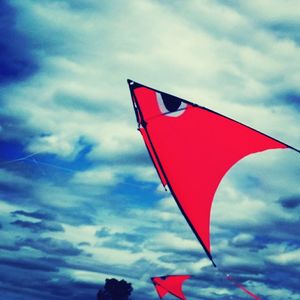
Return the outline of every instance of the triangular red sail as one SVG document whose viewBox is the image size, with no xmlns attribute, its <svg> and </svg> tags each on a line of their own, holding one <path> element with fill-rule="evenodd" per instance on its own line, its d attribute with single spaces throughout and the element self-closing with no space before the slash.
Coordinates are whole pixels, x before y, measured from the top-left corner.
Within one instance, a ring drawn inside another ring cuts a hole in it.
<svg viewBox="0 0 300 300">
<path fill-rule="evenodd" d="M 191 277 L 192 276 L 186 275 L 168 275 L 170 276 L 156 277 L 151 278 L 152 281 L 160 298 L 162 299 L 163 297 L 169 293 L 180 299 L 185 300 L 187 300 L 186 299 L 183 293 L 182 288 L 183 282 Z"/>
<path fill-rule="evenodd" d="M 226 172 L 236 163 L 247 155 L 269 149 L 288 148 L 295 149 L 247 126 L 210 110 L 187 101 L 136 83 L 128 80 L 139 128 L 149 152 L 163 185 L 167 185 L 186 219 L 214 265 L 211 254 L 210 239 L 210 213 L 213 200 L 217 188 Z"/>
</svg>

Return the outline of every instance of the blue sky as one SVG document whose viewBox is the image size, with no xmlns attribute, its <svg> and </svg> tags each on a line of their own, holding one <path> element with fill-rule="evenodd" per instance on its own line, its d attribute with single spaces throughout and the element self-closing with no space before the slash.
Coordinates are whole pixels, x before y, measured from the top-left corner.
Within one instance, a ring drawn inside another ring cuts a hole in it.
<svg viewBox="0 0 300 300">
<path fill-rule="evenodd" d="M 106 278 L 124 279 L 134 284 L 133 300 L 153 300 L 157 298 L 149 277 L 167 274 L 190 274 L 194 277 L 185 284 L 184 290 L 188 299 L 249 299 L 247 295 L 230 284 L 213 267 L 185 221 L 170 194 L 163 190 L 138 132 L 126 79 L 132 79 L 208 107 L 266 133 L 299 149 L 300 102 L 299 35 L 300 6 L 297 0 L 209 1 L 168 1 L 146 0 L 142 1 L 50 0 L 38 1 L 0 0 L 0 233 L 0 280 L 1 298 L 9 300 L 36 300 L 95 299 L 95 294 Z M 299 229 L 300 197 L 300 158 L 298 153 L 288 150 L 274 150 L 250 156 L 240 162 L 226 175 L 217 192 L 212 210 L 212 250 L 217 265 L 264 299 L 300 299 L 299 283 L 300 271 Z"/>
</svg>

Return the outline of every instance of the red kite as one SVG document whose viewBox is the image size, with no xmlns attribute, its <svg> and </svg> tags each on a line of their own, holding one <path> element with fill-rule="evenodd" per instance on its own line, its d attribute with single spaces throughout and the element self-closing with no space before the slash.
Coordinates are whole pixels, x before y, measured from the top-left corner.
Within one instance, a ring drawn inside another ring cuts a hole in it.
<svg viewBox="0 0 300 300">
<path fill-rule="evenodd" d="M 183 282 L 191 277 L 192 276 L 186 275 L 168 275 L 170 276 L 156 277 L 151 278 L 151 279 L 160 298 L 161 300 L 165 295 L 169 294 L 173 295 L 179 299 L 186 300 L 186 299 L 183 293 L 182 288 Z"/>
<path fill-rule="evenodd" d="M 232 166 L 247 155 L 270 149 L 280 149 L 289 148 L 300 152 L 300 151 L 265 134 L 211 110 L 182 99 L 128 80 L 139 129 L 163 185 L 168 187 L 191 228 L 203 247 L 207 255 L 215 266 L 211 255 L 210 238 L 210 212 L 215 192 L 223 177 Z"/>
</svg>

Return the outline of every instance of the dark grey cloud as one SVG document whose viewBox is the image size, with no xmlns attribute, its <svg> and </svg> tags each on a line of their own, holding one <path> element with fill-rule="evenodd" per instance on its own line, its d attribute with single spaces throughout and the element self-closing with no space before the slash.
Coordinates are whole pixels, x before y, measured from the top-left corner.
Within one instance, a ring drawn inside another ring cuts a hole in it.
<svg viewBox="0 0 300 300">
<path fill-rule="evenodd" d="M 266 299 L 273 299 L 272 290 L 277 290 L 279 286 L 287 289 L 292 293 L 298 294 L 298 290 L 297 279 L 299 275 L 299 271 L 297 267 L 298 264 L 290 264 L 288 269 L 285 265 L 275 264 L 270 260 L 267 255 L 263 258 L 254 254 L 258 252 L 257 248 L 252 255 L 250 249 L 241 248 L 243 249 L 237 248 L 224 252 L 222 255 L 218 265 L 223 274 L 220 273 L 221 277 L 210 284 L 215 286 L 218 285 L 218 281 L 222 281 L 222 277 L 227 273 L 231 275 L 238 282 L 246 286 L 251 282 L 256 284 L 251 288 L 249 288 L 252 292 L 266 296 L 267 295 Z M 234 263 L 228 261 L 221 262 L 225 258 L 229 255 L 235 258 L 242 258 Z M 267 286 L 269 291 L 259 288 L 260 283 Z M 205 280 L 204 272 L 196 277 L 198 277 Z M 280 248 L 280 243 L 276 244 L 278 251 L 277 255 L 279 255 Z M 274 247 L 275 251 L 276 254 L 276 247 Z M 266 251 L 261 253 L 267 253 Z M 247 253 L 246 255 L 242 253 Z"/>
<path fill-rule="evenodd" d="M 287 39 L 291 40 L 295 42 L 299 45 L 300 43 L 299 24 L 293 23 L 274 22 L 266 26 L 272 32 L 278 37 L 283 39 Z"/>
<path fill-rule="evenodd" d="M 80 246 L 90 246 L 92 245 L 88 242 L 81 242 L 77 245 Z"/>
<path fill-rule="evenodd" d="M 93 283 L 71 280 L 73 279 L 64 278 L 59 282 L 47 282 L 43 287 L 48 293 L 54 296 L 58 296 L 64 299 L 72 299 L 79 300 L 90 299 L 94 299 L 99 288 L 101 287 L 102 283 L 97 284 Z"/>
<path fill-rule="evenodd" d="M 80 210 L 77 209 L 72 207 L 70 208 L 61 208 L 58 214 L 57 215 L 57 221 L 61 222 L 62 223 L 70 224 L 75 226 L 82 225 L 90 225 L 97 224 L 97 220 L 95 220 L 95 214 L 94 216 L 95 209 L 94 205 L 96 205 L 98 199 L 90 198 L 87 195 L 87 198 L 90 203 L 85 204 L 83 203 Z M 55 212 L 55 208 L 50 208 Z"/>
<path fill-rule="evenodd" d="M 282 101 L 286 104 L 289 105 L 297 110 L 300 110 L 300 96 L 299 92 L 293 91 L 292 92 L 286 93 L 283 97 Z"/>
<path fill-rule="evenodd" d="M 300 44 L 299 24 L 299 20 L 296 21 L 295 18 L 287 18 L 283 12 L 283 18 L 278 17 L 277 11 L 279 6 L 274 5 L 275 14 L 272 13 L 273 7 L 269 7 L 269 13 L 258 16 L 256 11 L 251 10 L 251 6 L 244 5 L 243 1 L 223 0 L 216 0 L 222 5 L 226 5 L 230 7 L 238 13 L 249 17 L 249 18 L 256 26 L 260 26 L 278 38 L 281 39 L 294 41 L 296 43 Z M 285 5 L 292 7 L 297 5 L 289 3 Z M 272 2 L 265 2 L 266 6 L 267 4 Z M 255 3 L 252 5 L 255 6 Z M 263 6 L 262 5 L 261 10 Z"/>
<path fill-rule="evenodd" d="M 201 274 L 193 274 L 191 278 L 187 281 L 185 285 L 186 295 L 198 299 L 201 297 L 201 299 L 218 299 L 222 298 L 235 300 L 236 299 L 246 299 L 247 297 L 243 292 L 238 289 L 230 282 L 226 278 L 226 274 L 224 271 L 216 269 L 213 267 L 207 267 L 202 270 Z M 240 280 L 239 283 L 244 284 L 244 283 L 238 276 L 232 275 L 236 281 Z M 189 287 L 194 287 L 197 286 L 197 289 L 191 288 Z M 208 293 L 205 289 L 210 289 Z M 226 292 L 228 290 L 229 294 Z M 214 287 L 214 289 L 210 288 Z"/>
<path fill-rule="evenodd" d="M 247 248 L 252 249 L 261 249 L 267 246 L 267 244 L 274 242 L 275 243 L 290 242 L 298 244 L 300 243 L 299 234 L 299 225 L 300 219 L 296 218 L 295 217 L 298 211 L 290 209 L 284 209 L 278 200 L 278 204 L 275 200 L 270 208 L 272 209 L 272 213 L 269 215 L 267 211 L 265 217 L 256 222 L 232 222 L 228 221 L 222 228 L 222 232 L 218 233 L 212 232 L 212 240 L 221 241 L 219 240 L 229 241 L 232 246 L 236 246 L 244 248 L 240 243 L 234 241 L 234 237 L 244 233 L 253 236 L 253 241 L 250 241 L 244 245 Z M 283 215 L 288 212 L 289 214 Z"/>
<path fill-rule="evenodd" d="M 23 146 L 31 140 L 32 136 L 37 135 L 37 130 L 28 126 L 25 126 L 28 120 L 26 115 L 22 114 L 21 112 L 13 113 L 7 110 L 5 106 L 0 106 L 0 113 L 1 135 L 0 139 L 1 143 L 9 141 L 13 141 L 18 143 L 16 147 L 20 144 Z M 6 150 L 0 149 L 1 159 Z M 0 102 L 2 99 L 0 97 Z"/>
<path fill-rule="evenodd" d="M 40 209 L 41 210 L 38 210 L 30 212 L 22 210 L 18 210 L 11 212 L 11 215 L 14 216 L 18 215 L 23 216 L 39 219 L 47 220 L 50 221 L 55 219 L 55 215 L 54 215 L 51 213 L 44 211 Z"/>
<path fill-rule="evenodd" d="M 92 12 L 96 9 L 99 9 L 99 5 L 95 1 L 91 0 L 78 0 L 75 2 L 71 2 L 67 0 L 62 0 L 69 8 L 74 10 L 75 11 L 81 11 L 83 10 L 88 12 Z M 101 9 L 104 10 L 110 4 L 108 3 L 101 3 Z"/>
<path fill-rule="evenodd" d="M 32 48 L 32 43 L 26 35 L 18 31 L 15 26 L 16 20 L 16 11 L 14 7 L 10 5 L 6 0 L 0 0 L 0 21 L 1 25 L 0 30 L 0 84 L 4 84 L 13 83 L 20 80 L 23 80 L 29 76 L 33 75 L 38 69 L 38 62 L 34 58 L 31 48 Z"/>
<path fill-rule="evenodd" d="M 119 277 L 121 276 L 125 278 L 127 277 L 131 266 L 124 266 L 122 269 L 120 266 L 112 265 L 101 262 L 96 263 L 89 259 L 87 261 L 86 257 L 78 256 L 74 259 L 70 256 L 67 260 L 64 254 L 58 255 L 52 251 L 45 252 L 43 256 L 36 257 L 23 251 L 17 254 L 12 256 L 11 253 L 6 253 L 0 261 L 0 269 L 10 268 L 14 269 L 8 273 L 13 273 L 17 272 L 21 276 L 23 270 L 27 270 L 31 269 L 39 273 L 35 276 L 41 276 L 41 278 L 55 278 L 60 275 L 56 273 L 62 274 L 63 278 L 67 277 L 62 270 L 68 269 L 73 271 L 77 270 L 103 274 L 112 274 Z M 137 276 L 141 276 L 141 272 L 137 271 L 134 275 Z M 83 288 L 89 285 L 84 283 L 83 284 Z M 54 272 L 51 274 L 48 272 Z"/>
<path fill-rule="evenodd" d="M 300 207 L 300 195 L 295 195 L 288 197 L 280 198 L 279 201 L 282 207 L 288 209 L 293 209 L 298 207 L 299 205 Z"/>
<path fill-rule="evenodd" d="M 0 248 L 1 250 L 12 251 L 16 251 L 20 250 L 20 246 L 18 245 L 12 244 L 8 244 L 7 242 L 5 243 L 0 243 Z"/>
<path fill-rule="evenodd" d="M 145 236 L 138 233 L 118 233 L 120 232 L 115 233 L 111 233 L 109 229 L 105 227 L 101 228 L 103 229 L 98 230 L 94 235 L 100 238 L 105 238 L 101 245 L 104 247 L 119 249 L 127 249 L 133 252 L 138 252 L 142 250 L 142 246 L 146 238 Z"/>
<path fill-rule="evenodd" d="M 159 257 L 159 260 L 163 262 L 170 263 L 185 263 L 196 262 L 197 260 L 196 256 L 190 256 L 186 255 L 182 256 L 174 254 L 167 254 Z"/>
<path fill-rule="evenodd" d="M 263 230 L 269 230 L 270 234 L 267 236 L 271 238 L 269 239 L 265 238 L 267 242 L 274 241 L 278 243 L 286 242 L 292 244 L 300 246 L 300 238 L 299 233 L 300 219 L 299 219 L 291 221 L 287 220 L 277 220 L 273 223 L 273 227 L 271 226 L 270 225 L 267 229 L 263 228 Z M 280 228 L 280 230 L 275 230 L 271 231 L 272 229 L 273 228 Z"/>
<path fill-rule="evenodd" d="M 229 240 L 228 247 L 230 249 L 247 249 L 247 250 L 256 252 L 266 247 L 270 239 L 267 240 L 265 237 L 256 233 L 252 238 L 248 238 L 242 235 L 238 235 L 235 237 L 230 239 L 229 237 L 228 242 Z"/>
<path fill-rule="evenodd" d="M 169 254 L 172 253 L 176 254 L 174 255 L 182 256 L 182 255 L 191 257 L 200 258 L 206 257 L 205 253 L 203 252 L 201 252 L 201 246 L 199 243 L 199 249 L 193 248 L 188 248 L 180 247 L 176 249 L 175 249 L 174 245 L 169 244 L 171 245 L 163 244 L 165 245 L 160 245 L 157 243 L 148 242 L 146 246 L 147 249 L 154 251 L 158 251 Z"/>
<path fill-rule="evenodd" d="M 58 232 L 63 232 L 64 230 L 61 224 L 53 222 L 41 221 L 37 222 L 33 222 L 20 220 L 15 220 L 17 221 L 11 222 L 11 224 L 22 228 L 26 228 L 29 229 L 34 232 L 41 232 L 45 231 Z"/>
<path fill-rule="evenodd" d="M 30 247 L 30 248 L 39 250 L 44 253 L 49 254 L 68 256 L 77 256 L 81 254 L 82 250 L 77 248 L 71 243 L 68 241 L 56 239 L 54 238 L 47 237 L 45 238 L 36 238 L 38 239 L 31 238 L 19 239 L 16 241 L 16 245 L 20 247 Z"/>
<path fill-rule="evenodd" d="M 262 279 L 258 278 L 255 280 L 262 282 L 268 281 L 268 285 L 272 288 L 276 289 L 276 286 L 283 286 L 288 289 L 293 293 L 296 295 L 299 295 L 299 283 L 298 279 L 299 277 L 299 271 L 295 268 L 288 268 L 281 266 L 275 265 L 269 262 L 266 265 L 265 272 L 265 276 L 261 278 Z M 272 297 L 271 293 L 269 296 Z"/>
<path fill-rule="evenodd" d="M 0 197 L 5 201 L 12 203 L 26 203 L 30 198 L 31 193 L 32 195 L 32 191 L 28 190 L 28 186 L 24 185 L 21 183 L 20 185 L 13 182 L 1 183 L 0 181 Z"/>
<path fill-rule="evenodd" d="M 110 230 L 106 227 L 101 228 L 100 230 L 96 231 L 95 236 L 99 237 L 100 238 L 107 237 L 111 235 Z"/>
<path fill-rule="evenodd" d="M 24 297 L 20 299 L 43 299 L 52 300 L 61 299 L 59 300 L 74 299 L 80 300 L 87 299 L 95 299 L 95 295 L 102 284 L 100 281 L 99 284 L 82 281 L 77 281 L 64 274 L 59 274 L 54 269 L 47 269 L 47 262 L 43 268 L 43 263 L 27 262 L 16 269 L 13 263 L 10 265 L 2 265 L 0 272 L 1 277 L 0 282 L 0 289 L 3 290 L 9 291 L 12 295 L 9 300 L 18 299 L 19 294 Z M 30 276 L 30 280 L 24 280 L 24 278 L 28 278 L 28 267 L 33 266 L 34 272 L 31 272 Z"/>
<path fill-rule="evenodd" d="M 142 243 L 146 238 L 146 237 L 137 233 L 115 233 L 113 236 L 113 238 L 124 241 L 134 244 Z"/>
<path fill-rule="evenodd" d="M 153 276 L 160 276 L 160 274 L 166 274 L 166 275 L 170 273 L 170 269 L 167 267 L 166 267 L 154 262 L 147 258 L 141 258 L 134 263 L 132 264 L 131 269 L 134 270 L 134 276 L 136 276 L 138 278 L 144 276 L 142 275 L 148 274 L 150 275 L 149 278 L 150 280 L 151 275 L 152 274 L 156 274 Z"/>
<path fill-rule="evenodd" d="M 1 257 L 0 260 L 0 265 L 6 265 L 18 268 L 30 270 L 36 270 L 50 272 L 58 272 L 58 269 L 53 262 L 49 263 L 44 258 L 40 259 L 18 259 L 10 257 Z"/>
<path fill-rule="evenodd" d="M 73 265 L 72 263 L 68 263 L 63 259 L 56 256 L 48 256 L 55 254 L 50 251 L 47 256 L 35 257 L 22 257 L 20 253 L 18 256 L 4 257 L 0 258 L 0 289 L 2 288 L 1 283 L 6 284 L 2 287 L 18 294 L 24 293 L 24 300 L 27 297 L 34 299 L 36 295 L 41 294 L 39 299 L 71 299 L 84 299 L 84 297 L 89 297 L 85 299 L 94 299 L 96 293 L 103 283 L 99 281 L 99 284 L 88 282 L 75 280 L 70 278 L 62 272 L 58 273 L 60 268 L 65 268 L 81 270 L 90 270 L 86 262 L 82 262 L 82 268 L 77 262 Z M 102 266 L 96 266 L 94 264 L 90 266 L 92 271 L 103 272 Z M 28 269 L 33 271 L 30 277 L 30 281 L 24 279 L 28 274 Z"/>
<path fill-rule="evenodd" d="M 41 222 L 17 221 L 14 224 L 18 226 L 35 230 L 39 230 L 62 231 L 62 227 L 59 223 L 72 224 L 70 225 L 94 224 L 98 221 L 94 219 L 95 211 L 95 206 L 99 208 L 99 195 L 89 194 L 92 189 L 85 187 L 79 187 L 71 183 L 69 185 L 68 180 L 72 174 L 50 167 L 39 166 L 33 162 L 30 163 L 21 161 L 17 161 L 6 165 L 8 173 L 6 177 L 11 176 L 12 180 L 5 180 L 4 177 L 0 178 L 0 193 L 1 199 L 9 203 L 14 203 L 22 205 L 22 207 L 35 207 L 39 209 L 19 210 L 10 212 L 13 217 L 22 216 L 42 220 Z M 72 205 L 68 205 L 57 210 L 58 197 L 67 203 L 71 201 L 74 197 L 82 201 L 80 210 L 75 209 Z M 50 199 L 50 194 L 54 201 L 45 201 L 41 210 L 40 205 L 46 195 Z M 53 223 L 55 219 L 58 223 Z"/>
<path fill-rule="evenodd" d="M 108 106 L 106 103 L 94 101 L 90 99 L 86 99 L 86 97 L 79 96 L 75 94 L 66 93 L 62 92 L 58 92 L 55 96 L 54 98 L 54 102 L 57 106 L 57 109 L 62 109 L 60 108 L 66 109 L 71 112 L 72 111 L 79 111 L 86 112 L 90 114 L 97 114 L 99 117 L 99 114 L 117 114 L 118 108 L 112 106 Z M 121 108 L 119 108 L 120 112 Z"/>
</svg>

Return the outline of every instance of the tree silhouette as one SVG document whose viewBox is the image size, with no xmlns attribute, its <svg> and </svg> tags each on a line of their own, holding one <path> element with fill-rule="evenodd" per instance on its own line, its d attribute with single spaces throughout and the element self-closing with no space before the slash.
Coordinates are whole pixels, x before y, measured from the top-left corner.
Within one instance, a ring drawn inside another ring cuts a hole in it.
<svg viewBox="0 0 300 300">
<path fill-rule="evenodd" d="M 130 300 L 130 296 L 133 289 L 131 283 L 127 283 L 125 280 L 118 280 L 113 278 L 111 279 L 106 279 L 106 282 L 103 288 L 98 291 L 97 296 L 97 300 Z"/>
</svg>

